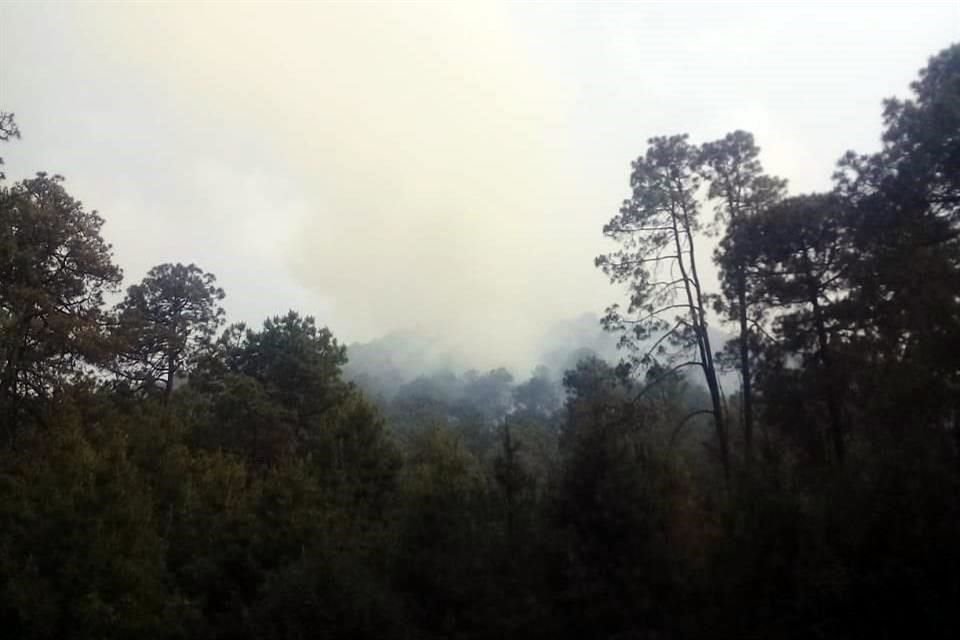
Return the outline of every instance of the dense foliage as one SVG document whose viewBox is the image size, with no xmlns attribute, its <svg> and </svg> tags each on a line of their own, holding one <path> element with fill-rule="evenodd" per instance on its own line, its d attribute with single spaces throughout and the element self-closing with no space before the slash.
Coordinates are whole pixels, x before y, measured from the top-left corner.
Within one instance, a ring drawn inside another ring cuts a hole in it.
<svg viewBox="0 0 960 640">
<path fill-rule="evenodd" d="M 741 131 L 699 146 L 682 135 L 655 138 L 633 167 L 630 197 L 604 230 L 620 247 L 597 263 L 629 292 L 626 307 L 611 306 L 604 324 L 623 334 L 627 357 L 618 366 L 586 356 L 564 373 L 541 368 L 519 382 L 507 370 L 427 373 L 384 394 L 366 392 L 343 374 L 349 353 L 326 328 L 294 311 L 268 318 L 260 328 L 223 324 L 222 289 L 197 265 L 160 264 L 110 310 L 103 299 L 122 282 L 98 216 L 68 195 L 62 178 L 43 175 L 0 188 L 0 628 L 14 638 L 664 638 L 955 637 L 960 630 L 960 192 L 960 44 L 933 57 L 913 87 L 913 99 L 885 103 L 883 149 L 872 155 L 847 154 L 839 164 L 832 192 L 787 196 L 785 181 L 764 175 L 752 135 Z M 692 246 L 704 231 L 716 231 L 720 291 L 706 291 Z M 0 142 L 19 136 L 12 114 L 0 114 Z M 721 321 L 736 334 L 724 348 L 710 340 Z M 743 384 L 724 390 L 722 371 L 736 370 Z M 712 223 L 701 218 L 705 204 L 718 214 Z"/>
</svg>

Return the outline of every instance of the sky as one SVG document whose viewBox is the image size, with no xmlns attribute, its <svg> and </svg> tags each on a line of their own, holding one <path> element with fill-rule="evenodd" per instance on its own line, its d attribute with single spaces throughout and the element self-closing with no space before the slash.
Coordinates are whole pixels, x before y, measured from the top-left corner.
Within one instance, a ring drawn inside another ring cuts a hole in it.
<svg viewBox="0 0 960 640">
<path fill-rule="evenodd" d="M 530 367 L 539 336 L 553 323 L 602 309 L 624 297 L 593 265 L 593 257 L 610 248 L 600 230 L 628 194 L 630 164 L 651 136 L 686 132 L 699 143 L 739 128 L 755 133 L 766 169 L 789 180 L 791 194 L 827 188 L 834 163 L 848 148 L 864 152 L 879 148 L 882 98 L 907 95 L 909 84 L 931 55 L 960 39 L 960 2 L 598 3 L 328 3 L 310 2 L 18 3 L 0 3 L 0 109 L 15 112 L 23 137 L 2 148 L 8 180 L 43 171 L 65 175 L 69 192 L 106 218 L 103 230 L 129 285 L 162 262 L 193 262 L 218 276 L 230 320 L 254 323 L 292 308 L 315 317 L 344 342 L 365 341 L 395 330 L 413 330 L 445 341 L 480 367 Z"/>
</svg>

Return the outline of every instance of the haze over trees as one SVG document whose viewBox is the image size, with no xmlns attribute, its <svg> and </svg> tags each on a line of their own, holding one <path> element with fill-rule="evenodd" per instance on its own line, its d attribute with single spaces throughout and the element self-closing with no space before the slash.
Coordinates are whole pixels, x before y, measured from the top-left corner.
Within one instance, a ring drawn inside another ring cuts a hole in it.
<svg viewBox="0 0 960 640">
<path fill-rule="evenodd" d="M 352 352 L 311 316 L 282 308 L 258 326 L 227 324 L 215 276 L 194 264 L 159 264 L 125 292 L 100 215 L 69 196 L 64 178 L 44 174 L 0 187 L 0 623 L 9 638 L 476 638 L 955 637 L 960 628 L 960 260 L 960 44 L 932 56 L 904 100 L 885 101 L 881 151 L 841 157 L 829 193 L 789 194 L 786 180 L 764 173 L 758 142 L 745 130 L 702 143 L 680 133 L 653 137 L 634 163 L 625 201 L 602 230 L 615 244 L 596 261 L 617 287 L 602 324 L 621 339 L 623 360 L 615 363 L 572 345 L 529 373 L 436 366 L 415 376 L 383 361 L 392 352 L 399 363 L 426 348 L 400 337 L 356 348 L 359 363 L 347 376 Z M 711 263 L 693 250 L 704 233 L 719 240 Z M 13 114 L 1 113 L 0 142 L 20 137 Z M 710 270 L 719 273 L 718 290 L 707 290 Z"/>
</svg>

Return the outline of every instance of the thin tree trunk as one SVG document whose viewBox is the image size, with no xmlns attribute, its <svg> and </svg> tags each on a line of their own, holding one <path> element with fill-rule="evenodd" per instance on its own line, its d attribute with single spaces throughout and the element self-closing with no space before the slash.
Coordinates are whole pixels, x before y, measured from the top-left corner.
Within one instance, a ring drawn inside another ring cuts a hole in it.
<svg viewBox="0 0 960 640">
<path fill-rule="evenodd" d="M 700 353 L 702 366 L 710 395 L 713 409 L 715 428 L 719 445 L 721 462 L 725 480 L 729 481 L 730 473 L 729 452 L 721 398 L 708 334 L 705 321 L 705 309 L 694 254 L 692 233 L 685 205 L 682 201 L 678 206 L 683 217 L 682 232 L 686 237 L 688 246 L 689 266 L 689 273 L 683 259 L 684 252 L 680 238 L 681 230 L 677 224 L 677 210 L 672 211 L 671 217 L 679 267 L 682 275 L 695 332 L 697 336 L 697 345 Z M 682 187 L 679 192 L 683 193 Z"/>
<path fill-rule="evenodd" d="M 9 352 L 9 356 L 5 368 L 0 393 L 6 396 L 3 408 L 6 413 L 6 427 L 8 435 L 8 444 L 10 448 L 15 450 L 20 421 L 20 405 L 21 395 L 18 386 L 21 363 L 29 334 L 29 330 L 27 326 L 29 319 L 24 319 L 18 322 L 19 326 L 13 347 Z"/>
<path fill-rule="evenodd" d="M 696 295 L 696 310 L 699 317 L 699 324 L 701 333 L 702 349 L 705 355 L 705 369 L 707 381 L 715 416 L 715 426 L 719 441 L 721 460 L 725 478 L 729 482 L 730 473 L 729 446 L 719 386 L 710 339 L 707 329 L 705 307 L 695 259 L 693 237 L 689 217 L 684 203 L 680 206 L 684 217 L 683 231 L 687 237 L 688 250 L 692 280 Z"/>
<path fill-rule="evenodd" d="M 814 320 L 818 341 L 818 356 L 825 375 L 824 386 L 824 392 L 831 424 L 831 438 L 837 462 L 843 464 L 845 456 L 844 432 L 840 405 L 836 395 L 834 369 L 821 307 L 819 306 L 818 293 L 814 292 L 811 298 Z"/>
<path fill-rule="evenodd" d="M 167 364 L 166 381 L 164 393 L 164 403 L 168 402 L 173 390 L 173 384 L 175 373 L 175 355 L 172 351 L 167 354 Z"/>
<path fill-rule="evenodd" d="M 744 449 L 745 459 L 749 465 L 752 458 L 753 430 L 752 374 L 750 366 L 749 349 L 749 334 L 746 299 L 746 283 L 743 267 L 739 265 L 737 277 L 738 312 L 740 328 L 740 364 L 742 380 L 741 396 L 742 400 L 742 412 L 744 435 Z"/>
</svg>

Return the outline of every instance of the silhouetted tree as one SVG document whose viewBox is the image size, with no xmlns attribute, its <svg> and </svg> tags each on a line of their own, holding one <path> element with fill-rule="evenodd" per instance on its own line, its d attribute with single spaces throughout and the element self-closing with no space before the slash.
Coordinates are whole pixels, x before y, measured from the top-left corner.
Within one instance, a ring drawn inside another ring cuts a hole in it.
<svg viewBox="0 0 960 640">
<path fill-rule="evenodd" d="M 873 375 L 863 381 L 863 406 L 869 409 L 868 421 L 886 423 L 896 430 L 907 424 L 939 428 L 952 420 L 956 425 L 960 409 L 956 401 L 960 387 L 960 368 L 954 355 L 960 347 L 960 298 L 956 297 L 960 257 L 960 131 L 960 45 L 953 45 L 933 57 L 911 86 L 914 96 L 909 100 L 890 99 L 885 102 L 882 151 L 869 155 L 846 154 L 836 175 L 838 193 L 852 210 L 851 230 L 857 258 L 849 263 L 850 309 L 857 327 L 856 351 L 866 356 L 862 371 Z M 883 395 L 867 396 L 867 387 L 887 389 Z"/>
<path fill-rule="evenodd" d="M 633 162 L 631 178 L 632 196 L 623 203 L 619 213 L 604 226 L 604 234 L 619 242 L 622 248 L 612 253 L 598 257 L 596 263 L 614 282 L 627 284 L 629 291 L 629 304 L 625 314 L 617 304 L 610 307 L 604 320 L 608 328 L 625 332 L 622 343 L 636 351 L 646 349 L 637 360 L 647 365 L 665 340 L 687 351 L 682 362 L 670 365 L 675 369 L 696 365 L 702 370 L 710 396 L 721 463 L 725 474 L 729 473 L 729 443 L 713 352 L 707 326 L 706 293 L 702 287 L 694 249 L 695 234 L 700 230 L 698 192 L 701 182 L 699 174 L 699 150 L 689 143 L 686 135 L 651 138 L 646 154 Z M 655 336 L 654 347 L 646 348 L 644 342 Z"/>
<path fill-rule="evenodd" d="M 13 138 L 20 138 L 20 131 L 14 119 L 14 114 L 8 112 L 0 111 L 0 142 L 6 142 Z M 0 170 L 0 180 L 5 179 L 5 174 Z M 0 167 L 4 164 L 2 156 L 0 158 Z"/>
<path fill-rule="evenodd" d="M 0 405 L 8 436 L 13 438 L 24 409 L 38 410 L 28 400 L 48 397 L 55 387 L 79 372 L 85 363 L 98 362 L 103 356 L 103 315 L 101 309 L 104 293 L 113 290 L 121 279 L 121 270 L 113 264 L 111 248 L 99 234 L 104 220 L 94 211 L 88 211 L 65 191 L 61 177 L 42 174 L 0 190 Z"/>
<path fill-rule="evenodd" d="M 804 368 L 813 367 L 813 379 L 818 381 L 814 394 L 824 400 L 828 411 L 834 458 L 842 463 L 845 450 L 845 432 L 841 396 L 844 385 L 837 354 L 844 350 L 838 344 L 847 328 L 839 312 L 849 285 L 845 277 L 846 265 L 851 258 L 845 232 L 845 211 L 842 201 L 830 195 L 811 195 L 785 199 L 745 221 L 730 238 L 720 262 L 745 263 L 744 275 L 755 299 L 773 318 L 772 330 L 781 340 L 770 348 L 780 350 L 780 354 L 767 352 L 780 360 L 791 358 Z"/>
<path fill-rule="evenodd" d="M 765 175 L 759 160 L 759 149 L 754 142 L 752 134 L 738 130 L 717 141 L 705 143 L 701 149 L 701 164 L 703 175 L 709 182 L 709 197 L 717 201 L 717 222 L 726 223 L 726 233 L 718 253 L 724 296 L 722 310 L 740 326 L 737 343 L 741 381 L 742 414 L 745 454 L 748 461 L 751 457 L 753 438 L 753 374 L 751 370 L 751 348 L 755 341 L 752 335 L 752 316 L 746 271 L 749 267 L 743 256 L 732 259 L 721 254 L 738 232 L 739 227 L 764 210 L 783 196 L 786 181 Z"/>
<path fill-rule="evenodd" d="M 194 265 L 172 264 L 166 263 L 152 268 L 140 284 L 129 287 L 125 298 L 116 308 L 116 335 L 120 342 L 116 372 L 138 391 L 151 391 L 161 388 L 166 398 L 172 394 L 177 376 L 182 374 L 204 345 L 208 344 L 222 320 L 224 312 L 219 303 L 224 297 L 224 291 L 215 285 L 215 276 Z"/>
</svg>

